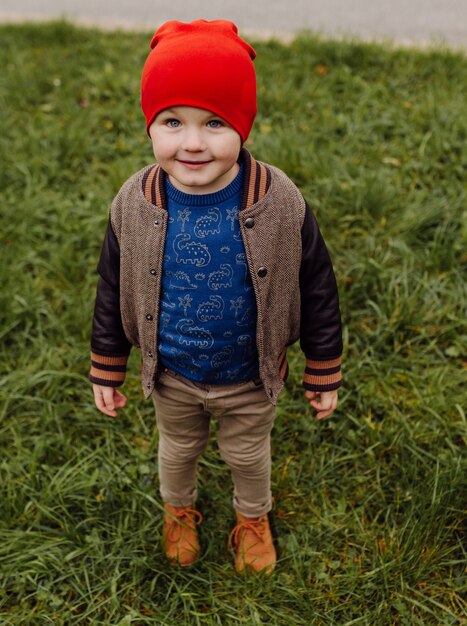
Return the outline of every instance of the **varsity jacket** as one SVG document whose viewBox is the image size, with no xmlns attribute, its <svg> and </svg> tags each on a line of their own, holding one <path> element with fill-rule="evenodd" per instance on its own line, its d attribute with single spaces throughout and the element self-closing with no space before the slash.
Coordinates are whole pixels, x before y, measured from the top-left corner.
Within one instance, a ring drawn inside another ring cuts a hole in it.
<svg viewBox="0 0 467 626">
<path fill-rule="evenodd" d="M 307 361 L 302 385 L 307 389 L 317 391 L 333 390 L 341 385 L 342 338 L 337 286 L 330 258 L 314 215 L 297 188 L 281 170 L 256 160 L 243 148 L 241 154 L 245 171 L 239 222 L 257 305 L 256 340 L 259 358 L 259 374 L 269 400 L 275 405 L 288 373 L 286 348 L 299 339 Z M 142 356 L 142 386 L 146 398 L 152 393 L 159 374 L 157 343 L 164 250 L 168 215 L 165 191 L 165 172 L 156 164 L 139 171 L 126 181 L 114 200 L 98 265 L 99 278 L 96 297 L 91 345 L 91 369 L 89 377 L 93 383 L 109 386 L 120 386 L 124 381 L 128 357 L 132 346 L 140 348 Z"/>
</svg>

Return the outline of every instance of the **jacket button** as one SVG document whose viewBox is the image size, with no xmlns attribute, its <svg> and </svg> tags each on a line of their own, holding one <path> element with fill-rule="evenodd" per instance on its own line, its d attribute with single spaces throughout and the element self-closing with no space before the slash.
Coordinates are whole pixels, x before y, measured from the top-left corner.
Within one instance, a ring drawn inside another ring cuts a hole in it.
<svg viewBox="0 0 467 626">
<path fill-rule="evenodd" d="M 154 222 L 154 225 L 157 226 L 159 225 L 159 220 L 156 219 Z"/>
<path fill-rule="evenodd" d="M 266 267 L 260 267 L 257 273 L 260 278 L 264 278 L 267 274 L 268 271 Z"/>
<path fill-rule="evenodd" d="M 146 316 L 146 320 L 151 321 L 153 320 L 153 316 L 151 314 L 147 314 Z"/>
<path fill-rule="evenodd" d="M 148 356 L 149 358 L 153 358 L 153 356 L 154 356 L 152 352 L 148 352 Z"/>
<path fill-rule="evenodd" d="M 250 217 L 246 219 L 244 224 L 246 228 L 251 229 L 255 224 L 255 223 L 254 219 Z"/>
<path fill-rule="evenodd" d="M 156 271 L 155 269 L 150 269 L 150 274 L 153 276 L 155 276 L 157 272 Z"/>
</svg>

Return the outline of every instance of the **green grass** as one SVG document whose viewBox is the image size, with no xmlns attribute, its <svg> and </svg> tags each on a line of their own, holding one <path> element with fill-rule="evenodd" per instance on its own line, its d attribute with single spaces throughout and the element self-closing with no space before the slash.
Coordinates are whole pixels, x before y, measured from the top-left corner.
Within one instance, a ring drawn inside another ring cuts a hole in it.
<svg viewBox="0 0 467 626">
<path fill-rule="evenodd" d="M 337 415 L 324 423 L 317 423 L 305 406 L 300 383 L 303 360 L 297 349 L 292 350 L 292 374 L 280 401 L 275 431 L 273 484 L 280 562 L 271 579 L 237 577 L 225 544 L 233 520 L 227 472 L 213 444 L 200 465 L 200 507 L 204 515 L 202 560 L 190 572 L 168 568 L 159 549 L 161 513 L 156 474 L 157 432 L 151 403 L 142 401 L 136 352 L 126 386 L 129 406 L 116 420 L 97 413 L 86 377 L 97 260 L 111 200 L 125 178 L 153 159 L 139 106 L 139 78 L 151 34 L 104 33 L 53 24 L 0 27 L 0 188 L 1 226 L 0 481 L 0 625 L 159 625 L 174 626 L 341 625 L 412 626 L 465 624 L 465 553 L 462 548 L 465 499 L 465 394 L 461 387 L 465 350 L 465 208 L 467 59 L 461 52 L 403 50 L 354 42 L 325 41 L 303 35 L 287 47 L 275 42 L 257 43 L 260 111 L 248 147 L 257 157 L 281 167 L 295 180 L 315 210 L 333 257 L 340 289 L 346 341 L 345 382 Z"/>
</svg>

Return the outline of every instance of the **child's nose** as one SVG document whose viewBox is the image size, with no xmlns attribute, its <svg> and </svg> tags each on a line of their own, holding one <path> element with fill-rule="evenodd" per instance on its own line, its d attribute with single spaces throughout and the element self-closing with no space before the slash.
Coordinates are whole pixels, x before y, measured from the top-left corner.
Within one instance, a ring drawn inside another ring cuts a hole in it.
<svg viewBox="0 0 467 626">
<path fill-rule="evenodd" d="M 201 130 L 196 128 L 187 129 L 184 137 L 183 148 L 188 151 L 201 151 L 205 149 L 205 144 Z"/>
</svg>

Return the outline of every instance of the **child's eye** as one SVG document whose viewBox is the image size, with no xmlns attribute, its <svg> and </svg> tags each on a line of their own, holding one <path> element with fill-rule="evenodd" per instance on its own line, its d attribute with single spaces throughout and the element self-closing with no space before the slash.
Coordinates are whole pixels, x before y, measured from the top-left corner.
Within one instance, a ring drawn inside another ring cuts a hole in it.
<svg viewBox="0 0 467 626">
<path fill-rule="evenodd" d="M 172 118 L 170 119 L 169 119 L 165 122 L 168 127 L 171 128 L 175 128 L 179 127 L 181 123 L 180 122 L 179 120 Z"/>
<path fill-rule="evenodd" d="M 221 120 L 210 120 L 207 124 L 208 127 L 211 128 L 220 128 L 224 125 L 223 124 Z"/>
</svg>

